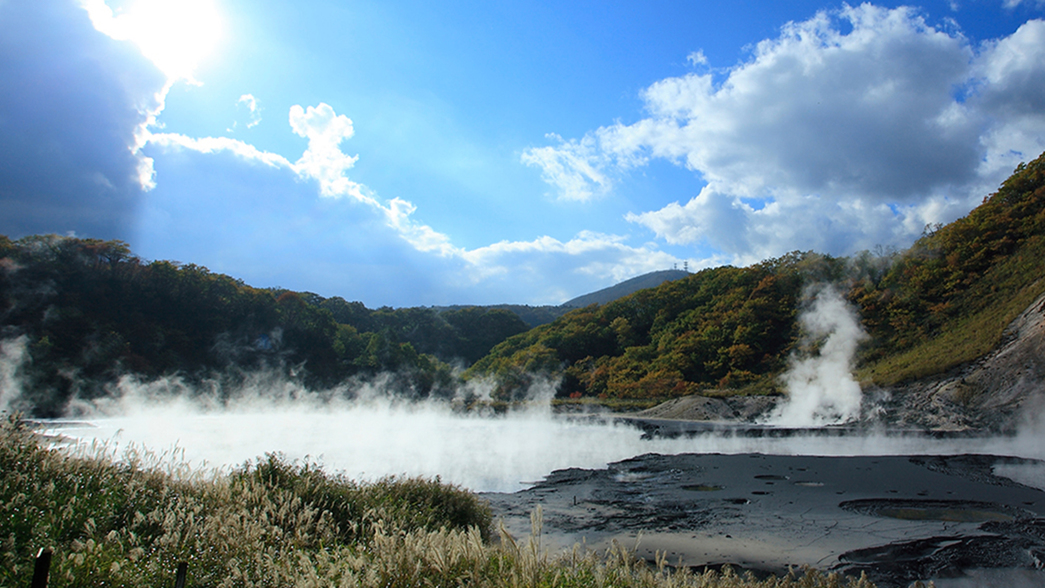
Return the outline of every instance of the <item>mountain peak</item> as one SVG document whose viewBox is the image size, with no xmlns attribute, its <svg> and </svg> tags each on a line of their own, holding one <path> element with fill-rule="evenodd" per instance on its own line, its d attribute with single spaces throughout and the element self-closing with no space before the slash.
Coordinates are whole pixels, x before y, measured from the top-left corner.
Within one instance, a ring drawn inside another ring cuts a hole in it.
<svg viewBox="0 0 1045 588">
<path fill-rule="evenodd" d="M 593 304 L 605 304 L 643 289 L 656 287 L 665 282 L 676 280 L 692 275 L 687 271 L 672 269 L 652 272 L 632 278 L 615 285 L 587 294 L 574 298 L 561 305 L 565 307 L 581 308 Z"/>
</svg>

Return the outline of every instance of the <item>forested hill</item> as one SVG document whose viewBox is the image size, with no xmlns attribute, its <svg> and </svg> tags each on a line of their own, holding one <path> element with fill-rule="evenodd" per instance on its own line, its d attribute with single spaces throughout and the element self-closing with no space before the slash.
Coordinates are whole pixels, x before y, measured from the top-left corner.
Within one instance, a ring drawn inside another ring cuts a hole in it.
<svg viewBox="0 0 1045 588">
<path fill-rule="evenodd" d="M 331 387 L 351 377 L 390 373 L 396 376 L 386 384 L 407 395 L 450 394 L 452 363 L 470 364 L 487 353 L 494 344 L 529 328 L 516 315 L 504 310 L 465 307 L 441 312 L 425 308 L 368 310 L 362 303 L 282 290 L 253 288 L 239 281 L 195 265 L 179 265 L 166 261 L 145 262 L 132 254 L 125 243 L 48 235 L 28 237 L 14 241 L 0 235 L 0 334 L 8 363 L 21 355 L 16 378 L 22 392 L 18 407 L 39 416 L 57 416 L 73 395 L 86 400 L 111 393 L 107 387 L 125 373 L 150 378 L 176 374 L 191 383 L 206 379 L 237 380 L 261 369 L 297 379 L 314 388 Z"/>
<path fill-rule="evenodd" d="M 925 235 L 904 253 L 864 252 L 848 259 L 798 252 L 745 268 L 725 267 L 710 269 L 611 302 L 574 311 L 551 323 L 508 339 L 470 369 L 466 377 L 493 376 L 500 380 L 499 395 L 511 398 L 539 373 L 562 378 L 561 395 L 660 399 L 700 392 L 771 392 L 799 338 L 796 319 L 806 285 L 825 281 L 839 286 L 857 309 L 870 337 L 860 354 L 860 378 L 884 384 L 934 374 L 987 353 L 999 342 L 1003 329 L 1045 289 L 1045 155 L 1019 168 L 1000 188 L 967 216 L 945 226 L 927 227 Z"/>
<path fill-rule="evenodd" d="M 680 279 L 689 275 L 689 271 L 674 270 L 663 270 L 649 273 L 629 279 L 610 287 L 602 289 L 592 293 L 580 296 L 563 303 L 562 307 L 571 308 L 580 308 L 595 304 L 605 304 L 612 301 L 640 290 L 655 287 L 665 282 Z"/>
<path fill-rule="evenodd" d="M 456 383 L 452 365 L 472 365 L 465 378 L 495 377 L 501 398 L 512 398 L 536 376 L 560 378 L 559 395 L 659 399 L 712 390 L 720 392 L 771 392 L 799 338 L 796 319 L 809 283 L 831 282 L 845 291 L 871 336 L 861 352 L 859 377 L 882 384 L 934 374 L 987 353 L 999 342 L 1003 330 L 1045 287 L 1045 155 L 1017 169 L 1004 185 L 967 216 L 946 226 L 930 227 L 913 247 L 902 253 L 863 253 L 846 259 L 799 251 L 745 268 L 723 267 L 707 270 L 609 302 L 578 309 L 534 330 L 509 310 L 477 307 L 369 309 L 360 303 L 277 289 L 259 289 L 199 266 L 139 259 L 125 243 L 47 235 L 11 240 L 0 235 L 0 337 L 5 400 L 14 382 L 21 390 L 19 406 L 38 416 L 58 416 L 73 395 L 84 400 L 111 393 L 111 384 L 126 373 L 148 379 L 176 374 L 190 383 L 243 380 L 264 369 L 322 391 L 350 378 L 394 374 L 384 385 L 410 397 L 451 394 Z"/>
<path fill-rule="evenodd" d="M 560 305 L 531 306 L 527 305 L 503 304 L 478 307 L 488 310 L 507 310 L 517 315 L 530 327 L 540 326 L 551 322 L 572 310 L 594 304 L 605 304 L 639 290 L 658 286 L 664 282 L 688 276 L 690 272 L 681 270 L 662 270 L 644 274 L 598 291 L 576 297 Z M 451 306 L 447 307 L 434 307 L 437 311 L 458 310 L 465 308 L 460 306 Z"/>
</svg>

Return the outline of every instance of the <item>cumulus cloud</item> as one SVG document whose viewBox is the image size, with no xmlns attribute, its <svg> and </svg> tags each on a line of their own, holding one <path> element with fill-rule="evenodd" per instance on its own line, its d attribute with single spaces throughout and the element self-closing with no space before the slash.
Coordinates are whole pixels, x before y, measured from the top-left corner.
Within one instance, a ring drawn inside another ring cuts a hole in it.
<svg viewBox="0 0 1045 588">
<path fill-rule="evenodd" d="M 985 44 L 980 56 L 973 64 L 973 78 L 977 84 L 975 93 L 970 100 L 982 113 L 986 120 L 985 131 L 981 139 L 985 154 L 980 170 L 981 176 L 990 177 L 1011 170 L 1020 162 L 1033 158 L 1045 150 L 1045 21 L 1033 20 L 1024 24 L 1011 36 Z"/>
<path fill-rule="evenodd" d="M 595 142 L 592 137 L 565 142 L 557 135 L 552 134 L 548 137 L 558 141 L 559 145 L 529 149 L 521 156 L 524 164 L 541 168 L 543 180 L 557 188 L 560 199 L 576 201 L 588 201 L 598 194 L 604 193 L 610 186 L 610 181 L 603 169 L 608 161 L 596 149 Z"/>
<path fill-rule="evenodd" d="M 348 156 L 341 151 L 339 143 L 354 136 L 353 122 L 345 115 L 337 115 L 329 105 L 322 103 L 317 106 L 304 109 L 299 105 L 291 106 L 289 117 L 290 125 L 295 134 L 308 139 L 308 147 L 294 167 L 301 176 L 314 178 L 319 182 L 322 195 L 327 197 L 342 196 L 350 196 L 360 201 L 369 202 L 373 200 L 365 195 L 360 185 L 348 179 L 345 173 L 355 165 L 358 156 Z"/>
<path fill-rule="evenodd" d="M 77 233 L 106 238 L 126 238 L 144 190 L 151 185 L 152 163 L 137 151 L 143 126 L 161 106 L 165 76 L 130 43 L 117 41 L 96 32 L 86 13 L 72 2 L 57 0 L 35 0 L 31 2 L 0 2 L 0 125 L 0 232 L 13 236 L 37 233 Z"/>
<path fill-rule="evenodd" d="M 202 59 L 215 48 L 221 36 L 221 19 L 212 0 L 155 0 L 133 3 L 128 9 L 117 14 L 107 5 L 105 0 L 78 0 L 97 30 L 116 40 L 133 42 L 145 57 L 154 63 L 167 77 L 169 85 L 181 80 L 198 86 L 200 82 L 194 78 L 194 71 Z"/>
<path fill-rule="evenodd" d="M 222 157 L 270 170 L 264 176 L 253 174 L 248 178 L 205 180 L 217 184 L 237 183 L 245 193 L 259 194 L 285 191 L 276 187 L 286 183 L 290 177 L 316 182 L 323 200 L 329 201 L 341 215 L 350 213 L 339 202 L 363 204 L 370 221 L 355 215 L 356 232 L 370 240 L 352 245 L 349 238 L 340 245 L 354 249 L 372 249 L 378 245 L 395 251 L 396 245 L 379 236 L 380 229 L 371 223 L 386 227 L 415 253 L 435 254 L 439 261 L 415 259 L 410 264 L 423 265 L 444 277 L 431 280 L 426 287 L 434 301 L 459 303 L 475 296 L 470 290 L 479 285 L 489 298 L 479 301 L 508 300 L 519 301 L 520 292 L 529 292 L 526 303 L 558 303 L 582 292 L 604 286 L 608 278 L 617 281 L 670 266 L 679 260 L 649 244 L 638 246 L 628 245 L 622 236 L 583 231 L 565 242 L 545 235 L 529 241 L 504 241 L 469 250 L 454 245 L 450 237 L 414 219 L 418 207 L 403 198 L 382 199 L 366 185 L 350 180 L 347 174 L 359 159 L 342 152 L 342 143 L 354 135 L 354 125 L 348 117 L 337 114 L 331 106 L 322 103 L 314 107 L 292 106 L 289 118 L 292 131 L 309 140 L 308 147 L 296 163 L 240 140 L 224 137 L 193 138 L 174 133 L 156 133 L 149 136 L 149 148 L 168 154 L 183 152 Z M 268 245 L 280 242 L 273 235 L 288 226 L 311 226 L 316 232 L 339 234 L 332 228 L 317 229 L 333 222 L 315 204 L 305 204 L 299 195 L 299 209 L 274 200 L 274 195 L 265 200 L 256 200 L 250 208 L 274 211 L 262 217 L 252 216 L 253 234 L 266 234 L 264 251 L 255 243 L 231 243 L 225 252 L 247 247 L 239 254 L 239 267 L 250 267 L 249 256 L 262 256 L 270 266 L 284 255 Z M 331 283 L 331 291 L 339 291 L 330 280 L 341 280 L 345 272 L 334 270 L 335 261 L 316 262 L 307 265 L 326 269 L 311 272 L 312 283 Z M 189 211 L 185 211 L 187 217 L 167 233 L 183 241 L 188 231 L 199 231 L 199 219 Z M 214 233 L 236 233 L 231 227 L 240 207 L 229 203 L 229 215 L 222 215 L 223 231 L 208 231 Z M 170 223 L 167 212 L 179 206 L 172 202 L 164 204 L 166 212 L 155 211 L 152 227 Z M 402 294 L 390 285 L 381 304 L 393 303 Z M 406 259 L 413 255 L 401 249 L 396 253 Z M 206 251 L 193 252 L 194 256 L 207 256 Z M 310 271 L 297 265 L 297 271 Z M 341 249 L 332 242 L 332 250 Z"/>
<path fill-rule="evenodd" d="M 469 264 L 469 278 L 473 283 L 486 282 L 489 287 L 499 282 L 507 294 L 523 285 L 533 289 L 536 300 L 542 303 L 558 303 L 610 278 L 614 281 L 619 281 L 645 273 L 670 267 L 677 259 L 651 245 L 635 246 L 628 245 L 623 237 L 590 231 L 582 231 L 569 240 L 563 241 L 546 235 L 530 241 L 503 241 L 460 253 Z M 547 276 L 557 276 L 553 281 Z"/>
<path fill-rule="evenodd" d="M 193 80 L 194 54 L 163 53 L 178 43 L 153 47 L 150 58 L 124 13 L 117 15 L 101 0 L 36 0 L 32 2 L 0 2 L 0 118 L 0 232 L 13 236 L 50 232 L 126 240 L 145 258 L 184 259 L 262 285 L 276 285 L 355 297 L 374 304 L 416 304 L 419 297 L 431 303 L 502 302 L 553 303 L 679 261 L 651 244 L 631 245 L 622 237 L 584 231 L 564 240 L 546 236 L 467 249 L 454 244 L 452 237 L 417 219 L 423 212 L 404 197 L 383 197 L 350 176 L 360 156 L 344 151 L 355 130 L 352 121 L 326 104 L 293 106 L 288 115 L 289 130 L 309 142 L 296 160 L 229 137 L 195 137 L 162 128 L 157 122 L 172 84 Z M 259 123 L 261 107 L 253 94 L 242 94 L 236 106 L 247 114 L 246 127 Z M 590 168 L 579 183 L 611 184 L 612 179 Z M 574 170 L 591 154 L 579 145 L 576 157 L 566 160 L 562 169 Z M 213 2 L 186 3 L 182 16 Z M 614 169 L 628 161 L 622 153 L 612 161 Z M 368 276 L 364 290 L 356 288 L 360 274 Z M 179 10 L 177 2 L 164 2 L 164 10 Z M 182 22 L 188 35 L 194 23 Z"/>
<path fill-rule="evenodd" d="M 354 135 L 354 125 L 349 117 L 337 114 L 326 102 L 313 107 L 292 106 L 289 113 L 289 124 L 294 133 L 308 140 L 308 146 L 300 158 L 292 163 L 281 155 L 263 151 L 244 141 L 223 137 L 193 138 L 178 134 L 164 133 L 151 134 L 148 140 L 150 144 L 167 149 L 186 149 L 202 153 L 227 152 L 244 161 L 293 171 L 300 179 L 317 181 L 320 196 L 327 198 L 347 198 L 366 205 L 380 215 L 386 225 L 419 251 L 448 256 L 458 255 L 461 251 L 453 246 L 449 237 L 412 218 L 417 206 L 399 197 L 384 202 L 368 187 L 349 178 L 347 172 L 353 168 L 360 156 L 344 154 L 340 144 Z"/>
<path fill-rule="evenodd" d="M 630 214 L 627 219 L 643 226 L 671 244 L 707 244 L 740 262 L 809 247 L 840 255 L 877 244 L 905 246 L 929 222 L 946 222 L 965 213 L 1004 178 L 1019 161 L 1035 157 L 1045 148 L 1045 22 L 1031 20 L 1011 36 L 974 47 L 959 33 L 935 29 L 913 8 L 888 9 L 865 4 L 819 13 L 807 21 L 786 24 L 778 37 L 755 44 L 750 58 L 716 78 L 714 73 L 692 73 L 655 82 L 642 93 L 648 116 L 632 124 L 617 123 L 594 130 L 583 137 L 526 151 L 522 161 L 541 167 L 544 177 L 564 197 L 604 194 L 619 174 L 654 159 L 664 159 L 694 171 L 706 185 L 691 201 Z M 694 65 L 707 65 L 699 51 L 689 58 Z"/>
</svg>

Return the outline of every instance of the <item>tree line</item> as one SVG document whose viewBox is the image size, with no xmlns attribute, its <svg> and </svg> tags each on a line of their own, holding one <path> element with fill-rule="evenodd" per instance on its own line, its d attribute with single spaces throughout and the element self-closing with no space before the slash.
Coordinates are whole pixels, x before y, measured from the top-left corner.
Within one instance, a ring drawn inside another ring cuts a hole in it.
<svg viewBox="0 0 1045 588">
<path fill-rule="evenodd" d="M 862 366 L 889 365 L 889 373 L 867 372 L 884 383 L 937 373 L 985 352 L 1000 339 L 1004 326 L 1045 288 L 1045 155 L 1019 166 L 1010 178 L 970 214 L 947 225 L 930 226 L 911 248 L 902 252 L 880 249 L 839 258 L 808 252 L 796 252 L 744 268 L 718 267 L 607 303 L 574 311 L 553 322 L 505 340 L 465 373 L 466 377 L 495 377 L 499 383 L 497 394 L 506 399 L 517 395 L 538 375 L 561 378 L 560 396 L 619 398 L 669 398 L 694 393 L 777 392 L 777 379 L 800 342 L 796 313 L 808 300 L 806 285 L 827 282 L 839 285 L 856 308 L 870 337 L 858 357 Z M 928 350 L 897 368 L 886 362 L 921 345 Z M 952 345 L 942 338 L 949 333 L 962 344 Z M 927 341 L 943 341 L 928 347 Z"/>
<path fill-rule="evenodd" d="M 271 370 L 316 389 L 334 386 L 348 379 L 386 373 L 396 375 L 389 384 L 402 394 L 421 396 L 451 393 L 455 363 L 466 366 L 487 353 L 495 343 L 529 328 L 516 315 L 503 310 L 466 307 L 440 312 L 428 308 L 368 309 L 362 303 L 279 289 L 260 289 L 197 265 L 142 260 L 123 242 L 45 235 L 12 240 L 0 235 L 0 334 L 7 342 L 22 338 L 26 347 L 19 375 L 23 402 L 38 416 L 57 416 L 72 396 L 87 400 L 110 394 L 110 385 L 125 373 L 147 378 L 176 375 L 196 383 L 208 379 L 235 380 L 260 369 Z"/>
<path fill-rule="evenodd" d="M 871 250 L 846 258 L 799 251 L 743 268 L 727 266 L 707 270 L 606 303 L 577 309 L 535 329 L 504 307 L 369 308 L 358 302 L 280 289 L 260 289 L 197 265 L 141 260 L 122 242 L 44 235 L 12 240 L 0 235 L 0 334 L 7 342 L 23 336 L 27 353 L 20 372 L 25 400 L 38 416 L 56 416 L 72 396 L 89 399 L 110 394 L 110 384 L 126 372 L 149 378 L 175 374 L 191 381 L 241 377 L 260 369 L 273 370 L 314 389 L 330 388 L 350 378 L 395 373 L 387 385 L 400 394 L 418 397 L 451 394 L 461 366 L 464 379 L 493 378 L 499 399 L 518 398 L 536 377 L 559 380 L 559 396 L 661 399 L 696 393 L 773 392 L 791 354 L 799 350 L 798 312 L 809 300 L 807 285 L 828 282 L 839 286 L 857 309 L 869 337 L 858 358 L 872 380 L 886 382 L 939 372 L 984 353 L 1001 338 L 1003 327 L 1045 287 L 1045 154 L 1022 166 L 976 209 L 951 224 L 926 227 L 924 235 L 907 251 Z"/>
</svg>

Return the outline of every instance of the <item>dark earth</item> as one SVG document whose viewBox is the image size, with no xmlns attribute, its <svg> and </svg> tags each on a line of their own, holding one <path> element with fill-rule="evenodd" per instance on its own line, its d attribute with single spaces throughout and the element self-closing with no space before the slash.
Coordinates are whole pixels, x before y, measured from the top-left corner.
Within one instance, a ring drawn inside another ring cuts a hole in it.
<svg viewBox="0 0 1045 588">
<path fill-rule="evenodd" d="M 514 493 L 483 494 L 515 538 L 531 534 L 531 514 L 540 506 L 544 518 L 540 545 L 551 553 L 579 545 L 602 552 L 616 541 L 648 561 L 664 553 L 669 564 L 701 570 L 726 564 L 756 574 L 785 573 L 789 566 L 807 566 L 854 575 L 864 573 L 880 586 L 906 586 L 915 581 L 933 579 L 939 587 L 962 577 L 978 586 L 985 573 L 1004 573 L 1029 585 L 1045 585 L 1045 492 L 1041 489 L 1045 463 L 1036 460 L 978 455 L 896 457 L 839 457 L 697 454 L 665 455 L 647 454 L 594 470 L 570 469 L 555 472 L 528 489 Z"/>
</svg>

